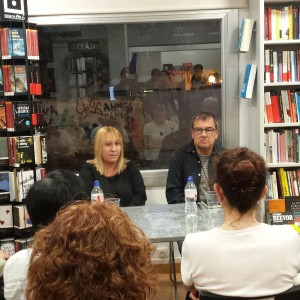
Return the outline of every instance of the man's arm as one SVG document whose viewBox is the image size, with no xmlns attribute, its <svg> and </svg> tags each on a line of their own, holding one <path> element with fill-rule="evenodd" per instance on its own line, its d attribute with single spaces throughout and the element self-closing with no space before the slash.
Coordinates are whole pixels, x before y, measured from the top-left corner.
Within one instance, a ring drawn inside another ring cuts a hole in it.
<svg viewBox="0 0 300 300">
<path fill-rule="evenodd" d="M 185 202 L 184 195 L 184 181 L 182 167 L 183 169 L 182 162 L 176 154 L 172 156 L 170 163 L 167 180 L 166 187 L 166 194 L 167 202 L 170 204 L 179 203 L 183 203 Z"/>
</svg>

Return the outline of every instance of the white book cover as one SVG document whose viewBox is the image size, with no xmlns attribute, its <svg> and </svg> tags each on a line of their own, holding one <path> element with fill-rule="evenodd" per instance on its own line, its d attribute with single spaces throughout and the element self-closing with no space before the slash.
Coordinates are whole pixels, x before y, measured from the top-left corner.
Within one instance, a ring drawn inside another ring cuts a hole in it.
<svg viewBox="0 0 300 300">
<path fill-rule="evenodd" d="M 255 21 L 252 19 L 243 19 L 242 21 L 239 38 L 238 50 L 241 52 L 248 52 L 249 50 L 252 34 Z"/>
</svg>

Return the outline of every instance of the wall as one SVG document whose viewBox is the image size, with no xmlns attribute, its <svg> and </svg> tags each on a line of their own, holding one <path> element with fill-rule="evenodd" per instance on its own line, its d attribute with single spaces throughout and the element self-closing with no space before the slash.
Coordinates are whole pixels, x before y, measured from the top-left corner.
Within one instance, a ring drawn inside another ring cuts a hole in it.
<svg viewBox="0 0 300 300">
<path fill-rule="evenodd" d="M 40 0 L 27 0 L 29 16 L 43 16 L 52 15 L 75 14 L 83 15 L 84 14 L 95 14 L 118 13 L 134 12 L 165 11 L 195 10 L 198 9 L 214 9 L 237 8 L 247 7 L 247 0 L 212 0 L 208 1 L 190 0 L 164 0 L 163 2 L 160 0 L 147 0 L 143 1 L 137 0 L 114 0 L 108 1 L 90 0 L 86 2 L 81 0 L 54 0 L 41 2 Z"/>
</svg>

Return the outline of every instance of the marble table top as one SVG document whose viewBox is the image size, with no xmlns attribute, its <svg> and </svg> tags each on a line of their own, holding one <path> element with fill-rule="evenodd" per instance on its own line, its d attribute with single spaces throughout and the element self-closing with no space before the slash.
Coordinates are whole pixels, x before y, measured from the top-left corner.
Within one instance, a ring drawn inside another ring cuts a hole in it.
<svg viewBox="0 0 300 300">
<path fill-rule="evenodd" d="M 194 228 L 189 227 L 185 217 L 185 204 L 165 204 L 161 205 L 151 205 L 131 207 L 123 207 L 131 219 L 146 235 L 152 242 L 156 243 L 174 241 L 183 240 L 188 232 L 192 232 L 209 230 L 222 224 L 223 222 L 223 211 L 221 208 L 207 209 L 208 208 L 198 206 L 197 215 L 193 222 Z"/>
</svg>

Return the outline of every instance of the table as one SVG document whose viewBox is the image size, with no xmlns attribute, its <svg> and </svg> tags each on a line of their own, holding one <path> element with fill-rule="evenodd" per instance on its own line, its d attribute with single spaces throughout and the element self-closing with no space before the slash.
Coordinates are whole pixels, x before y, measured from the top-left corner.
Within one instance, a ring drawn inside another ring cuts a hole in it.
<svg viewBox="0 0 300 300">
<path fill-rule="evenodd" d="M 174 284 L 175 295 L 175 299 L 178 300 L 176 274 L 173 242 L 183 240 L 188 232 L 189 233 L 193 230 L 186 226 L 185 217 L 185 203 L 181 204 L 170 204 L 128 207 L 123 207 L 124 211 L 126 211 L 130 218 L 145 234 L 153 243 L 169 242 L 170 256 L 170 264 L 172 277 L 171 278 Z M 220 225 L 223 223 L 223 210 L 220 208 L 208 209 L 203 206 L 198 207 L 196 221 L 197 225 L 194 231 L 204 231 Z"/>
</svg>

